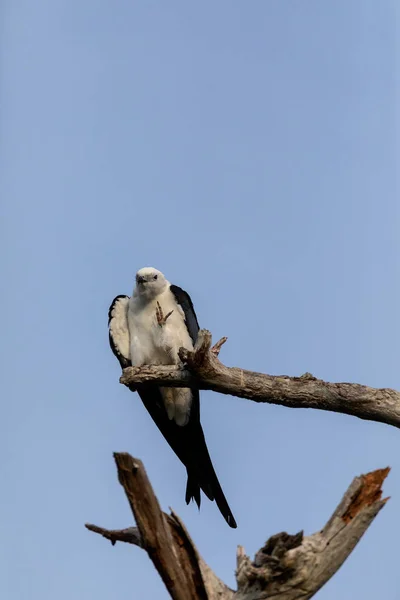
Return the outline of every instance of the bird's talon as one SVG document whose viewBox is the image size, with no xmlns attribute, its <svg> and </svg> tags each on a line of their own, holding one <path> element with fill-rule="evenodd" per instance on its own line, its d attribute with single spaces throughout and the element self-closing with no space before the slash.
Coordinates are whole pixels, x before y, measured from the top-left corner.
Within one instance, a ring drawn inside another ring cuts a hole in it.
<svg viewBox="0 0 400 600">
<path fill-rule="evenodd" d="M 172 310 L 165 316 L 164 317 L 163 311 L 158 301 L 157 302 L 156 311 L 156 315 L 158 324 L 162 327 L 164 325 L 165 325 L 167 320 L 174 311 Z"/>
<path fill-rule="evenodd" d="M 172 310 L 165 316 L 164 321 L 165 323 L 166 321 L 171 315 L 174 311 Z"/>
</svg>

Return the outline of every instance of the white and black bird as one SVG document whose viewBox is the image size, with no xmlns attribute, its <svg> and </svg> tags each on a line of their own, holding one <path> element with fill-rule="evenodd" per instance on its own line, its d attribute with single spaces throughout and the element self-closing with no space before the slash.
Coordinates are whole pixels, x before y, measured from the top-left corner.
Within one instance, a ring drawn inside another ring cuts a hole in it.
<svg viewBox="0 0 400 600">
<path fill-rule="evenodd" d="M 178 353 L 181 346 L 192 350 L 197 339 L 199 327 L 193 304 L 188 294 L 178 286 L 171 285 L 160 271 L 147 266 L 136 273 L 136 284 L 131 297 L 120 295 L 113 300 L 109 310 L 109 337 L 111 349 L 119 361 L 122 368 L 130 366 L 180 364 Z M 137 386 L 137 390 L 144 405 L 170 446 L 185 466 L 187 471 L 186 504 L 193 498 L 200 509 L 200 489 L 211 500 L 215 500 L 219 509 L 230 527 L 236 528 L 236 523 L 225 497 L 212 464 L 205 440 L 200 420 L 199 390 L 194 388 L 170 388 L 147 384 Z"/>
</svg>

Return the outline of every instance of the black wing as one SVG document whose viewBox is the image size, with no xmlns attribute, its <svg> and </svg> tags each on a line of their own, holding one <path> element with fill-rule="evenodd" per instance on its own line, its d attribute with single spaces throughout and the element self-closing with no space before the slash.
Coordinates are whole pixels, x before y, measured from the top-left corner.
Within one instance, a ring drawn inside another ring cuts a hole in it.
<svg viewBox="0 0 400 600">
<path fill-rule="evenodd" d="M 198 334 L 199 329 L 200 329 L 197 318 L 192 301 L 189 295 L 181 288 L 171 284 L 170 289 L 174 296 L 177 302 L 181 307 L 184 313 L 186 325 L 190 336 L 194 345 L 197 340 Z"/>
<path fill-rule="evenodd" d="M 200 487 L 210 500 L 215 500 L 222 514 L 229 525 L 234 528 L 238 527 L 224 495 L 211 461 L 200 420 L 200 407 L 199 390 L 192 388 L 192 403 L 191 412 L 188 424 L 182 427 L 170 420 L 161 418 L 161 412 L 165 410 L 161 401 L 160 413 L 150 406 L 148 410 L 166 439 L 174 451 L 187 468 L 188 477 L 186 493 L 186 500 L 188 504 L 193 497 L 200 508 Z M 170 289 L 179 305 L 183 310 L 187 329 L 193 343 L 196 343 L 200 328 L 192 301 L 188 293 L 178 286 L 171 284 Z M 143 402 L 147 404 L 146 400 L 142 398 Z"/>
<path fill-rule="evenodd" d="M 130 338 L 127 315 L 129 299 L 129 296 L 123 295 L 118 295 L 113 301 L 109 309 L 108 314 L 109 340 L 110 346 L 114 354 L 117 358 L 120 364 L 122 369 L 131 366 L 130 353 Z"/>
</svg>

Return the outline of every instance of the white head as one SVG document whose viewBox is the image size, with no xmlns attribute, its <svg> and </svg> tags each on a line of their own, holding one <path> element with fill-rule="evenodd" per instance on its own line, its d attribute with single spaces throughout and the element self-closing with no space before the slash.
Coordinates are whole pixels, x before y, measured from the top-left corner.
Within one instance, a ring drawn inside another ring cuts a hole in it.
<svg viewBox="0 0 400 600">
<path fill-rule="evenodd" d="M 145 267 L 136 272 L 136 283 L 135 294 L 143 298 L 149 300 L 157 296 L 164 291 L 169 284 L 164 275 L 158 270 L 152 267 Z"/>
</svg>

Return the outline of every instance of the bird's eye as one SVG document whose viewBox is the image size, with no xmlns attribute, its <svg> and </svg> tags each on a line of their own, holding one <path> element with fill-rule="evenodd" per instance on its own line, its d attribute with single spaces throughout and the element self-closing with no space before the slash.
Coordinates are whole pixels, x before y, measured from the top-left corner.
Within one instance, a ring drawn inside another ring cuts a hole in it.
<svg viewBox="0 0 400 600">
<path fill-rule="evenodd" d="M 154 275 L 153 279 L 154 277 L 154 280 L 157 280 L 158 276 L 159 275 Z"/>
</svg>

